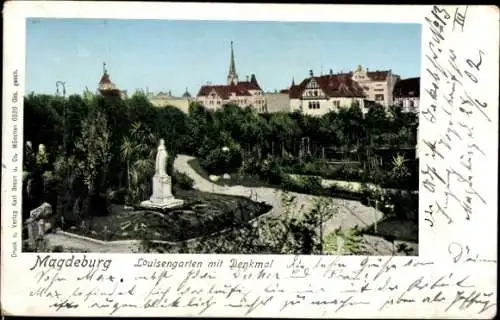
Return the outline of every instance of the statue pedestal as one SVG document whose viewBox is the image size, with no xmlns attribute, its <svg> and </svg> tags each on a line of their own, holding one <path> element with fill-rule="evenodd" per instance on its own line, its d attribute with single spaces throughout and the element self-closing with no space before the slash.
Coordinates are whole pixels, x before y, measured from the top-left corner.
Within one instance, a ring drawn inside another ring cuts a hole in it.
<svg viewBox="0 0 500 320">
<path fill-rule="evenodd" d="M 171 191 L 172 184 L 171 183 L 171 177 L 167 175 L 153 175 L 153 193 L 150 199 L 145 201 L 142 201 L 140 205 L 142 207 L 152 209 L 166 209 L 175 208 L 184 205 L 184 200 L 179 199 L 175 199 Z"/>
</svg>

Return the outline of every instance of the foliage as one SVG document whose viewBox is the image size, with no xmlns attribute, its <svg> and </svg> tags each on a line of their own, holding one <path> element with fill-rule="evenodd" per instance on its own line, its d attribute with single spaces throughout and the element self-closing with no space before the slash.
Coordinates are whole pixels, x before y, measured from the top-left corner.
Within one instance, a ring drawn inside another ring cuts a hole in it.
<svg viewBox="0 0 500 320">
<path fill-rule="evenodd" d="M 260 172 L 259 173 L 260 178 L 272 184 L 280 184 L 282 179 L 283 173 L 282 167 L 279 161 L 276 157 L 269 156 L 263 160 Z"/>
<path fill-rule="evenodd" d="M 235 172 L 241 167 L 242 159 L 241 152 L 238 146 L 234 144 L 230 147 L 221 147 L 210 150 L 206 156 L 200 160 L 200 165 L 206 170 L 211 173 L 216 174 L 230 173 Z"/>
<path fill-rule="evenodd" d="M 202 237 L 193 241 L 169 245 L 163 245 L 146 242 L 148 251 L 176 253 L 222 253 L 255 254 L 259 253 L 306 254 L 320 254 L 322 245 L 320 229 L 321 222 L 331 218 L 337 213 L 337 209 L 331 205 L 330 201 L 325 199 L 319 200 L 310 212 L 294 212 L 295 197 L 287 193 L 282 193 L 282 215 L 278 217 L 271 215 L 264 215 L 243 225 L 206 237 Z"/>
<path fill-rule="evenodd" d="M 186 174 L 182 172 L 175 170 L 172 176 L 172 178 L 173 188 L 178 187 L 181 189 L 186 190 L 190 190 L 193 188 L 194 184 L 194 180 Z"/>
<path fill-rule="evenodd" d="M 111 144 L 110 146 L 111 134 L 108 129 L 106 116 L 100 112 L 96 112 L 82 123 L 82 130 L 81 137 L 75 143 L 76 151 L 80 160 L 77 164 L 76 170 L 78 175 L 82 178 L 89 194 L 93 194 L 97 191 L 100 192 L 105 185 L 107 170 L 113 156 L 110 152 Z"/>
<path fill-rule="evenodd" d="M 213 194 L 192 190 L 178 190 L 176 197 L 185 201 L 185 205 L 181 208 L 167 210 L 164 214 L 154 211 L 138 210 L 132 215 L 126 212 L 120 212 L 100 217 L 88 217 L 85 221 L 85 228 L 78 227 L 72 232 L 95 238 L 106 240 L 144 239 L 177 242 L 210 235 L 235 228 L 269 211 L 270 207 L 264 204 L 255 202 L 247 198 L 241 197 Z"/>
<path fill-rule="evenodd" d="M 86 91 L 83 96 L 57 97 L 49 95 L 28 94 L 24 101 L 24 136 L 25 150 L 23 168 L 23 216 L 46 200 L 70 223 L 77 223 L 91 215 L 106 214 L 109 200 L 120 201 L 107 195 L 124 191 L 127 203 L 134 204 L 150 196 L 151 178 L 154 173 L 154 156 L 159 138 L 165 139 L 169 157 L 167 170 L 173 177 L 176 193 L 192 187 L 192 181 L 172 168 L 173 160 L 178 153 L 195 155 L 207 171 L 217 174 L 237 172 L 254 176 L 287 189 L 322 195 L 330 195 L 341 191 L 334 188 L 323 190 L 320 178 L 310 177 L 292 181 L 285 173 L 291 172 L 332 179 L 377 183 L 389 188 L 415 190 L 418 186 L 418 162 L 403 148 L 415 146 L 418 117 L 395 108 L 390 108 L 390 114 L 374 105 L 365 116 L 357 105 L 331 112 L 321 117 L 314 117 L 298 113 L 259 114 L 250 108 L 243 109 L 231 104 L 213 112 L 193 102 L 187 115 L 173 107 L 154 108 L 144 95 L 136 94 L 129 98 L 95 96 Z M 318 250 L 310 227 L 317 222 L 313 215 L 305 220 L 282 220 L 266 217 L 241 229 L 244 234 L 252 234 L 256 225 L 260 226 L 258 235 L 245 237 L 244 244 L 255 244 L 255 250 L 277 252 L 293 247 L 302 252 Z M 387 195 L 384 199 L 368 190 L 364 196 L 370 205 L 381 205 L 381 210 L 399 218 L 416 219 L 417 197 L 412 193 L 402 191 Z M 326 160 L 337 160 L 346 158 L 359 164 L 332 165 Z M 389 147 L 381 162 L 377 159 L 382 148 Z M 41 153 L 35 151 L 42 143 L 47 148 Z M 328 153 L 330 149 L 335 152 L 333 156 Z"/>
</svg>

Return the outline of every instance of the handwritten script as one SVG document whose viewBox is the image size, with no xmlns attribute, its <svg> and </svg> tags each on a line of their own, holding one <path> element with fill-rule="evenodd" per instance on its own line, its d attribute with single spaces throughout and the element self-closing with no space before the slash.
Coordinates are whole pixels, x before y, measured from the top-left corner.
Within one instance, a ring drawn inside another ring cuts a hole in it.
<svg viewBox="0 0 500 320">
<path fill-rule="evenodd" d="M 423 105 L 421 111 L 423 123 L 419 127 L 432 129 L 429 137 L 424 135 L 421 148 L 423 156 L 421 169 L 423 197 L 430 200 L 424 207 L 426 225 L 433 228 L 436 223 L 454 224 L 459 221 L 474 219 L 475 213 L 488 205 L 484 196 L 476 189 L 475 174 L 480 171 L 482 163 L 487 155 L 487 150 L 483 144 L 475 135 L 477 129 L 492 122 L 488 108 L 491 103 L 481 95 L 482 77 L 487 70 L 483 62 L 489 53 L 482 47 L 467 46 L 465 51 L 463 44 L 468 41 L 466 36 L 461 36 L 468 26 L 468 7 L 446 7 L 434 6 L 426 19 L 425 26 L 431 35 L 430 39 L 424 43 L 425 65 L 425 77 L 431 80 L 422 82 L 422 101 L 430 101 Z M 449 37 L 461 46 L 456 47 L 448 41 Z"/>
<path fill-rule="evenodd" d="M 2 286 L 3 308 L 6 300 L 26 313 L 36 312 L 66 316 L 83 315 L 148 316 L 295 317 L 355 317 L 359 315 L 396 317 L 403 314 L 412 317 L 454 317 L 491 318 L 496 312 L 496 258 L 485 255 L 469 238 L 483 231 L 475 229 L 470 230 L 470 235 L 462 232 L 479 220 L 490 221 L 488 215 L 496 202 L 482 183 L 492 152 L 484 130 L 496 124 L 497 101 L 485 92 L 484 87 L 491 88 L 491 74 L 499 71 L 493 62 L 498 53 L 484 40 L 472 39 L 482 18 L 472 6 L 432 6 L 423 21 L 423 60 L 419 130 L 420 188 L 420 212 L 423 216 L 420 226 L 420 257 L 360 257 L 265 255 L 244 256 L 143 254 L 123 255 L 117 254 L 21 253 L 20 213 L 22 171 L 20 143 L 21 139 L 22 95 L 17 88 L 25 77 L 16 68 L 12 68 L 11 79 L 12 94 L 8 94 L 8 132 L 12 139 L 8 141 L 12 151 L 3 165 L 7 172 L 8 193 L 8 227 L 1 230 L 9 233 L 6 243 L 9 259 L 2 257 L 2 277 L 10 286 Z M 428 252 L 443 252 L 439 259 L 426 258 Z M 482 241 L 481 245 L 494 247 L 495 234 L 490 235 L 491 242 Z M 497 140 L 493 139 L 496 153 Z"/>
<path fill-rule="evenodd" d="M 168 268 L 161 264 L 156 267 L 145 267 L 139 264 L 133 264 L 133 272 L 122 273 L 119 266 L 74 268 L 69 272 L 57 267 L 57 262 L 51 267 L 36 262 L 33 272 L 35 276 L 34 284 L 29 291 L 29 295 L 38 299 L 56 312 L 96 309 L 102 314 L 117 315 L 133 314 L 137 310 L 146 311 L 165 310 L 165 314 L 186 313 L 202 316 L 217 315 L 220 308 L 233 310 L 233 315 L 260 315 L 270 310 L 291 315 L 306 306 L 315 314 L 322 316 L 359 311 L 361 307 L 367 310 L 380 311 L 406 305 L 410 310 L 414 305 L 433 304 L 434 309 L 444 313 L 463 309 L 470 313 L 481 314 L 496 308 L 496 294 L 492 291 L 485 291 L 475 285 L 475 271 L 471 273 L 447 269 L 429 273 L 435 263 L 421 259 L 401 259 L 393 257 L 354 257 L 348 259 L 337 257 L 307 257 L 295 256 L 286 258 L 282 264 L 272 263 L 243 263 L 232 265 L 225 259 L 225 264 L 215 268 L 205 266 L 211 263 L 199 263 L 200 269 L 187 264 L 185 268 Z M 497 261 L 480 258 L 470 253 L 458 243 L 450 247 L 450 260 L 457 265 L 474 264 L 476 269 Z M 150 262 L 151 258 L 141 257 L 142 261 Z M 36 261 L 44 261 L 45 257 L 38 256 Z"/>
</svg>

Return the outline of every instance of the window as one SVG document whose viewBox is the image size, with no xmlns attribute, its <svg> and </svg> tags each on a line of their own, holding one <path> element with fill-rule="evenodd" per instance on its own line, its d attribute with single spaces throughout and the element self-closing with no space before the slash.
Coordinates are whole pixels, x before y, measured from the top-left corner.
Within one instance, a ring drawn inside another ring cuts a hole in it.
<svg viewBox="0 0 500 320">
<path fill-rule="evenodd" d="M 320 103 L 317 101 L 309 101 L 308 105 L 309 109 L 319 109 L 320 107 Z"/>
<path fill-rule="evenodd" d="M 371 90 L 370 89 L 368 86 L 364 86 L 363 89 L 367 91 Z"/>
<path fill-rule="evenodd" d="M 398 101 L 398 105 L 401 107 L 403 107 L 404 104 L 402 99 Z"/>
<path fill-rule="evenodd" d="M 384 95 L 382 94 L 376 94 L 375 96 L 375 100 L 378 101 L 383 101 L 384 99 Z"/>
<path fill-rule="evenodd" d="M 335 100 L 332 102 L 334 107 L 339 108 L 340 106 L 340 101 L 339 100 Z"/>
<path fill-rule="evenodd" d="M 382 92 L 385 90 L 383 89 L 374 89 L 374 91 L 378 92 Z"/>
<path fill-rule="evenodd" d="M 413 108 L 414 106 L 414 101 L 413 100 L 409 100 L 409 107 Z"/>
</svg>

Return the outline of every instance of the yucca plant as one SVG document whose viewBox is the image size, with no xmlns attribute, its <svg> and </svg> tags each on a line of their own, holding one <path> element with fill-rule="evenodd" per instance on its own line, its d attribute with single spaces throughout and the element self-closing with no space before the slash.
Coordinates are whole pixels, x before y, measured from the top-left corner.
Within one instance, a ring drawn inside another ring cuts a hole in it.
<svg viewBox="0 0 500 320">
<path fill-rule="evenodd" d="M 393 156 L 392 165 L 392 174 L 397 178 L 403 178 L 409 176 L 409 171 L 406 165 L 407 159 L 403 156 L 400 154 L 395 155 L 397 156 Z"/>
</svg>

